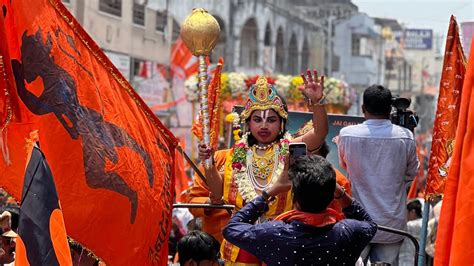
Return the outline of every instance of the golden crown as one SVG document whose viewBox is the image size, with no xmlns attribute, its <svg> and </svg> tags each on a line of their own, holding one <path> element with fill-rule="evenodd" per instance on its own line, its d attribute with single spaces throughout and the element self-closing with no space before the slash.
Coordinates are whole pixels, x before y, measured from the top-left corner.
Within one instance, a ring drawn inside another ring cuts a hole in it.
<svg viewBox="0 0 474 266">
<path fill-rule="evenodd" d="M 278 113 L 282 118 L 287 119 L 288 115 L 287 111 L 285 109 L 284 104 L 282 100 L 278 95 L 274 86 L 268 83 L 267 79 L 263 76 L 258 78 L 255 84 L 251 86 L 249 93 L 249 98 L 246 103 L 245 108 L 241 115 L 242 120 L 246 120 L 254 110 L 265 110 L 272 109 Z"/>
</svg>

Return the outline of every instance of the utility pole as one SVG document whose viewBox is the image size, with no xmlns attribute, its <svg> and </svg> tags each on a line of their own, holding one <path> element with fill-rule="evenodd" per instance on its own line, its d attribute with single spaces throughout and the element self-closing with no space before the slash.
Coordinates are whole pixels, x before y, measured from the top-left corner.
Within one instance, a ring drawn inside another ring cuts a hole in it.
<svg viewBox="0 0 474 266">
<path fill-rule="evenodd" d="M 425 61 L 425 57 L 423 57 L 421 63 L 421 70 L 420 75 L 421 81 L 420 85 L 421 83 L 421 87 L 420 91 L 422 95 L 424 92 L 424 77 Z"/>
<path fill-rule="evenodd" d="M 327 75 L 328 77 L 332 77 L 332 66 L 333 48 L 333 37 L 332 39 L 333 31 L 333 22 L 335 18 L 335 17 L 331 15 L 328 19 L 328 53 L 327 68 L 328 72 Z"/>
<path fill-rule="evenodd" d="M 230 0 L 229 17 L 229 24 L 227 32 L 228 32 L 226 44 L 227 45 L 226 52 L 227 56 L 226 59 L 229 63 L 226 63 L 224 67 L 229 71 L 235 71 L 234 60 L 235 48 L 234 27 L 234 14 L 237 10 L 237 7 L 234 0 Z"/>
</svg>

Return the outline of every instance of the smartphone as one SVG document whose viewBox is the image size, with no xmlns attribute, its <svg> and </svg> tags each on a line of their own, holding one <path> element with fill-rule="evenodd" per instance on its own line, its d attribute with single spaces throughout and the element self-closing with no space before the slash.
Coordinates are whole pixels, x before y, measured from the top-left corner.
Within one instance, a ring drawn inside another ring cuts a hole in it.
<svg viewBox="0 0 474 266">
<path fill-rule="evenodd" d="M 294 143 L 290 143 L 289 145 L 289 148 L 290 158 L 295 159 L 300 156 L 303 156 L 307 154 L 307 147 L 305 143 L 303 142 L 298 142 Z"/>
</svg>

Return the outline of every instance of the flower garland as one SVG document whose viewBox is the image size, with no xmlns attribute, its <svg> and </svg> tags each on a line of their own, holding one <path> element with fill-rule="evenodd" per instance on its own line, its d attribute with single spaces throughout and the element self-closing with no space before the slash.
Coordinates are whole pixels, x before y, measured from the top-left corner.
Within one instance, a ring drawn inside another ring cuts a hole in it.
<svg viewBox="0 0 474 266">
<path fill-rule="evenodd" d="M 333 78 L 326 78 L 324 84 L 324 94 L 328 103 L 340 104 L 346 106 L 350 106 L 353 100 L 352 97 L 351 92 L 351 88 L 344 82 L 340 80 Z"/>
<path fill-rule="evenodd" d="M 244 201 L 248 202 L 252 200 L 258 196 L 255 188 L 252 184 L 250 177 L 252 173 L 248 173 L 247 161 L 247 157 L 253 155 L 249 146 L 248 145 L 248 137 L 250 133 L 248 133 L 243 136 L 241 140 L 234 145 L 234 151 L 232 161 L 232 168 L 235 179 L 238 186 L 238 190 Z M 291 136 L 287 131 L 282 139 L 281 139 L 275 152 L 279 152 L 277 165 L 275 170 L 273 171 L 272 176 L 269 182 L 269 185 L 273 184 L 281 174 L 284 168 L 284 159 L 288 153 Z"/>
<path fill-rule="evenodd" d="M 245 79 L 248 77 L 243 73 L 232 72 L 227 75 L 228 79 L 228 85 L 230 89 L 231 94 L 233 97 L 241 95 L 245 90 L 246 88 Z"/>
<path fill-rule="evenodd" d="M 275 86 L 278 92 L 286 98 L 288 99 L 289 97 L 289 90 L 291 86 L 291 81 L 293 77 L 289 75 L 279 75 L 276 77 Z"/>
<path fill-rule="evenodd" d="M 294 101 L 298 101 L 303 99 L 304 98 L 302 92 L 298 88 L 304 86 L 304 82 L 301 76 L 294 76 L 291 80 L 291 85 L 288 92 L 288 98 Z"/>
<path fill-rule="evenodd" d="M 231 91 L 229 85 L 229 78 L 228 73 L 222 73 L 221 76 L 221 97 L 224 99 L 231 97 Z"/>
<path fill-rule="evenodd" d="M 232 131 L 235 143 L 236 142 L 240 141 L 240 133 L 241 129 L 240 124 L 240 118 L 238 113 L 234 112 L 233 112 L 229 114 L 225 117 L 226 122 L 232 123 Z"/>
<path fill-rule="evenodd" d="M 229 99 L 244 96 L 251 85 L 253 85 L 258 77 L 258 75 L 252 76 L 248 76 L 244 73 L 236 72 L 226 72 L 221 74 L 221 99 Z M 355 100 L 357 96 L 354 89 L 350 87 L 347 83 L 339 79 L 326 77 L 325 79 L 324 94 L 328 103 L 331 104 L 342 105 L 349 108 Z M 303 85 L 303 79 L 299 76 L 279 75 L 275 77 L 267 76 L 268 82 L 276 87 L 279 93 L 286 99 L 289 104 L 299 102 L 303 100 L 303 95 L 298 88 Z M 188 101 L 197 101 L 199 94 L 198 82 L 199 82 L 197 75 L 191 75 L 185 82 L 185 86 L 184 90 L 187 97 Z"/>
</svg>

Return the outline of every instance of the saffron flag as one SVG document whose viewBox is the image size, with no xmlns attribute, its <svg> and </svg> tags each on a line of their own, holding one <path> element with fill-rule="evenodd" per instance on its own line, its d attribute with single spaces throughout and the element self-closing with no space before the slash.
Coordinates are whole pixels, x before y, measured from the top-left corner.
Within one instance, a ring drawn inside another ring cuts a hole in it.
<svg viewBox="0 0 474 266">
<path fill-rule="evenodd" d="M 456 133 L 456 140 L 451 167 L 449 173 L 446 184 L 435 246 L 435 265 L 474 265 L 474 242 L 472 239 L 472 229 L 474 225 L 474 144 L 474 93 L 471 92 L 474 88 L 474 38 L 472 38 L 467 71 L 462 91 L 460 112 L 458 125 Z"/>
<path fill-rule="evenodd" d="M 436 116 L 433 129 L 432 142 L 428 171 L 427 183 L 425 193 L 425 198 L 427 199 L 439 194 L 443 194 L 445 183 L 451 163 L 453 150 L 455 143 L 455 137 L 458 120 L 463 83 L 466 70 L 466 62 L 459 35 L 459 28 L 453 15 L 451 18 L 446 43 L 445 54 L 440 85 Z"/>
<path fill-rule="evenodd" d="M 175 78 L 183 79 L 184 80 L 190 76 L 198 72 L 199 63 L 197 57 L 193 56 L 191 52 L 184 43 L 181 38 L 179 38 L 174 45 L 171 54 L 171 75 Z"/>
<path fill-rule="evenodd" d="M 221 96 L 221 72 L 223 67 L 224 61 L 222 57 L 221 57 L 213 73 L 213 76 L 208 88 L 208 110 L 210 125 L 209 124 L 210 138 L 210 144 L 213 149 L 216 150 L 218 145 L 218 140 L 220 129 L 221 118 L 223 109 L 220 94 Z M 203 126 L 202 115 L 200 114 L 198 120 L 193 123 L 192 130 L 193 134 L 201 141 L 203 140 Z"/>
<path fill-rule="evenodd" d="M 174 164 L 175 186 L 175 195 L 179 196 L 185 190 L 189 187 L 191 179 L 187 176 L 186 171 L 184 154 L 183 154 L 186 147 L 186 142 L 184 136 L 179 136 L 180 142 L 180 146 L 175 153 Z"/>
<path fill-rule="evenodd" d="M 21 196 L 21 186 L 26 164 L 25 140 L 32 129 L 38 129 L 40 146 L 48 161 L 61 202 L 66 228 L 69 235 L 107 263 L 113 265 L 165 265 L 167 261 L 167 241 L 170 230 L 172 205 L 174 196 L 173 161 L 177 139 L 161 123 L 101 50 L 59 0 L 12 1 L 0 0 L 5 20 L 0 25 L 0 29 L 7 37 L 0 42 L 1 50 L 7 72 L 6 80 L 13 80 L 20 107 L 21 121 L 12 121 L 6 131 L 8 162 L 3 154 L 0 160 L 0 181 L 3 187 L 18 200 Z"/>
<path fill-rule="evenodd" d="M 32 147 L 27 166 L 23 185 L 23 189 L 21 201 L 21 210 L 19 219 L 18 236 L 16 240 L 16 246 L 15 265 L 23 266 L 26 265 L 72 265 L 72 260 L 67 239 L 63 216 L 61 210 L 58 196 L 50 169 L 41 151 L 36 147 Z"/>
<path fill-rule="evenodd" d="M 418 192 L 420 182 L 423 180 L 424 174 L 424 170 L 423 165 L 424 165 L 423 161 L 423 157 L 421 155 L 420 151 L 421 147 L 417 147 L 417 156 L 420 163 L 420 165 L 418 173 L 413 180 L 408 193 L 407 195 L 407 199 L 409 200 L 417 198 L 419 194 L 419 190 Z"/>
</svg>

